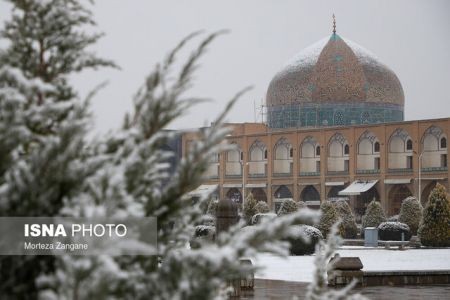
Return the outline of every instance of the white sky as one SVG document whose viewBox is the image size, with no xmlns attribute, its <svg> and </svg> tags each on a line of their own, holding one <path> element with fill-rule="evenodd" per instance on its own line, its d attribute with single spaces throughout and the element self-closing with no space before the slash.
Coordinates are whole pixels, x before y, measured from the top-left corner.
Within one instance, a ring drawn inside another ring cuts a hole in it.
<svg viewBox="0 0 450 300">
<path fill-rule="evenodd" d="M 309 45 L 332 33 L 331 14 L 336 13 L 338 34 L 359 44 L 377 55 L 380 60 L 394 70 L 402 83 L 405 94 L 405 115 L 407 120 L 446 117 L 450 117 L 449 91 L 450 87 L 450 1 L 442 0 L 396 0 L 362 1 L 358 0 L 336 1 L 278 1 L 274 0 L 258 1 L 218 1 L 204 0 L 178 1 L 98 0 L 93 9 L 99 27 L 106 35 L 94 49 L 104 57 L 114 59 L 123 70 L 103 70 L 96 72 L 89 72 L 75 78 L 74 83 L 83 96 L 97 84 L 109 79 L 110 85 L 98 95 L 93 103 L 97 132 L 104 132 L 119 125 L 125 112 L 130 110 L 132 96 L 151 69 L 181 38 L 194 31 L 201 29 L 210 32 L 221 29 L 230 29 L 231 33 L 221 37 L 212 44 L 197 73 L 195 87 L 190 91 L 190 95 L 212 98 L 214 102 L 200 105 L 194 108 L 183 118 L 172 124 L 171 128 L 199 127 L 209 123 L 221 110 L 229 99 L 239 90 L 251 84 L 255 88 L 241 99 L 230 114 L 228 122 L 254 122 L 254 101 L 259 104 L 265 95 L 268 84 L 274 75 L 293 55 Z M 9 6 L 2 2 L 0 6 L 0 22 L 9 16 Z"/>
</svg>

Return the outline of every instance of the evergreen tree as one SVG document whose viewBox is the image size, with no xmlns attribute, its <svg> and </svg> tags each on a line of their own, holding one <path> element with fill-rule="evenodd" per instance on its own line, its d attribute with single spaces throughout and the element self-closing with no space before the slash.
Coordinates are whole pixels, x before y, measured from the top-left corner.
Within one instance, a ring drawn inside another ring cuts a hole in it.
<svg viewBox="0 0 450 300">
<path fill-rule="evenodd" d="M 329 233 L 332 226 L 339 220 L 339 216 L 334 206 L 331 202 L 327 201 L 326 201 L 321 204 L 320 210 L 322 214 L 321 215 L 320 220 L 317 227 L 321 232 L 324 238 L 325 237 L 329 234 Z"/>
<path fill-rule="evenodd" d="M 375 200 L 372 200 L 367 207 L 366 212 L 362 219 L 362 228 L 371 227 L 378 227 L 381 223 L 386 222 L 386 217 L 384 212 L 379 202 Z"/>
<path fill-rule="evenodd" d="M 249 226 L 251 223 L 252 217 L 259 212 L 257 210 L 256 208 L 257 202 L 252 193 L 249 193 L 249 194 L 245 200 L 243 207 L 243 215 L 246 222 Z"/>
<path fill-rule="evenodd" d="M 85 187 L 83 178 L 87 178 L 97 170 L 99 163 L 86 150 L 86 134 L 91 121 L 87 108 L 86 102 L 81 101 L 69 83 L 69 76 L 89 68 L 94 69 L 106 66 L 115 66 L 112 62 L 97 57 L 85 49 L 101 38 L 99 34 L 90 35 L 83 32 L 87 27 L 95 24 L 89 11 L 75 0 L 31 1 L 10 0 L 13 7 L 12 18 L 6 22 L 0 36 L 7 46 L 0 53 L 0 115 L 0 184 L 0 216 L 53 216 L 59 214 L 65 202 L 82 192 Z M 0 289 L 3 295 L 14 292 L 17 297 L 36 297 L 37 289 L 35 278 L 40 274 L 47 274 L 53 272 L 56 259 L 50 257 L 2 257 L 0 261 L 1 277 L 16 279 L 0 282 Z"/>
<path fill-rule="evenodd" d="M 422 218 L 422 214 L 423 208 L 419 201 L 414 197 L 409 197 L 403 200 L 399 216 L 399 222 L 407 224 L 409 227 L 412 235 L 416 235 L 420 222 Z"/>
<path fill-rule="evenodd" d="M 100 154 L 109 161 L 89 180 L 92 191 L 84 195 L 94 203 L 93 199 L 110 199 L 113 194 L 114 203 L 107 203 L 116 211 L 120 209 L 131 215 L 141 213 L 158 218 L 158 257 L 120 257 L 103 260 L 92 258 L 90 263 L 97 268 L 74 272 L 81 264 L 72 258 L 60 264 L 57 271 L 65 273 L 45 292 L 62 298 L 77 292 L 81 298 L 97 298 L 100 292 L 111 297 L 137 299 L 157 298 L 162 299 L 210 299 L 216 297 L 226 281 L 254 271 L 254 267 L 242 266 L 239 262 L 240 257 L 253 255 L 259 251 L 266 251 L 283 255 L 288 254 L 288 245 L 279 241 L 291 234 L 290 225 L 296 222 L 313 222 L 315 218 L 312 212 L 295 213 L 271 222 L 271 230 L 267 231 L 267 224 L 254 225 L 249 232 L 241 231 L 239 225 L 216 237 L 216 243 L 202 243 L 197 249 L 187 249 L 186 245 L 194 234 L 196 224 L 201 224 L 204 204 L 208 197 L 201 198 L 195 203 L 185 200 L 184 195 L 200 185 L 208 168 L 210 157 L 231 148 L 222 142 L 230 130 L 223 126 L 225 115 L 240 94 L 233 98 L 223 114 L 218 117 L 210 128 L 200 129 L 199 140 L 192 143 L 190 149 L 167 184 L 167 166 L 164 162 L 169 154 L 160 147 L 170 138 L 170 132 L 162 131 L 168 124 L 181 115 L 198 100 L 184 97 L 184 93 L 192 83 L 192 75 L 197 66 L 197 61 L 217 34 L 210 35 L 194 50 L 177 75 L 173 75 L 173 65 L 178 53 L 186 43 L 198 34 L 193 34 L 181 42 L 149 76 L 134 100 L 134 108 L 121 132 L 104 143 L 107 147 L 102 147 Z M 72 200 L 66 209 L 76 211 L 81 203 Z M 109 268 L 114 270 L 107 276 L 102 272 Z M 251 195 L 245 202 L 254 203 Z"/>
<path fill-rule="evenodd" d="M 422 218 L 418 232 L 422 244 L 426 246 L 439 247 L 446 247 L 450 246 L 450 200 L 445 188 L 442 184 L 437 184 L 430 194 L 428 201 L 424 209 Z"/>
<path fill-rule="evenodd" d="M 242 93 L 237 94 L 211 127 L 199 130 L 200 141 L 194 141 L 190 150 L 169 180 L 167 160 L 172 155 L 162 147 L 173 135 L 163 129 L 201 99 L 186 97 L 185 93 L 192 84 L 194 70 L 198 67 L 198 61 L 217 34 L 207 36 L 181 66 L 179 72 L 174 74 L 174 64 L 179 53 L 189 41 L 199 34 L 193 34 L 182 40 L 160 65 L 156 66 L 134 98 L 132 114 L 126 116 L 123 128 L 114 134 L 92 144 L 85 141 L 89 122 L 88 104 L 78 101 L 75 90 L 68 83 L 69 75 L 87 68 L 114 65 L 85 51 L 100 35 L 88 35 L 80 28 L 94 23 L 90 12 L 74 0 L 12 1 L 15 8 L 12 20 L 8 22 L 2 36 L 10 39 L 9 46 L 1 55 L 0 107 L 7 107 L 0 115 L 1 152 L 0 199 L 2 216 L 93 216 L 117 215 L 126 216 L 153 216 L 158 218 L 158 255 L 150 257 L 133 256 L 57 257 L 8 257 L 1 260 L 1 294 L 3 298 L 78 299 L 207 299 L 218 298 L 227 280 L 245 276 L 255 271 L 254 267 L 242 266 L 238 259 L 256 255 L 259 251 L 288 255 L 288 245 L 279 240 L 291 236 L 290 226 L 295 223 L 317 221 L 318 214 L 303 211 L 278 218 L 270 222 L 270 231 L 265 223 L 253 226 L 251 231 L 243 231 L 237 226 L 218 236 L 216 243 L 202 245 L 197 249 L 187 249 L 186 245 L 194 234 L 195 224 L 201 223 L 206 197 L 195 203 L 186 200 L 186 194 L 200 185 L 213 155 L 231 149 L 222 142 L 230 130 L 224 126 L 225 115 Z"/>
<path fill-rule="evenodd" d="M 214 199 L 211 199 L 209 202 L 207 209 L 207 214 L 215 217 L 216 216 L 216 212 L 219 201 Z"/>
<path fill-rule="evenodd" d="M 284 199 L 281 204 L 279 211 L 277 213 L 278 216 L 286 215 L 297 211 L 298 209 L 297 203 L 292 199 Z"/>
<path fill-rule="evenodd" d="M 352 239 L 356 238 L 358 230 L 357 227 L 354 215 L 347 201 L 343 200 L 339 200 L 335 202 L 335 207 L 339 217 L 341 219 L 340 228 L 340 232 L 342 232 L 344 238 L 347 238 Z"/>
<path fill-rule="evenodd" d="M 266 213 L 270 212 L 270 209 L 267 203 L 263 201 L 258 201 L 255 207 L 256 212 L 259 213 Z"/>
</svg>

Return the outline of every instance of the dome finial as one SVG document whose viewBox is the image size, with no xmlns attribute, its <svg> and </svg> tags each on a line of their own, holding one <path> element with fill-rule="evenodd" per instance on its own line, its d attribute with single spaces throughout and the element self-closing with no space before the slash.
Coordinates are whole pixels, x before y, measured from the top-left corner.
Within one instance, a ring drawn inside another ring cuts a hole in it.
<svg viewBox="0 0 450 300">
<path fill-rule="evenodd" d="M 336 20 L 334 12 L 332 16 L 333 20 L 333 34 L 336 34 Z"/>
</svg>

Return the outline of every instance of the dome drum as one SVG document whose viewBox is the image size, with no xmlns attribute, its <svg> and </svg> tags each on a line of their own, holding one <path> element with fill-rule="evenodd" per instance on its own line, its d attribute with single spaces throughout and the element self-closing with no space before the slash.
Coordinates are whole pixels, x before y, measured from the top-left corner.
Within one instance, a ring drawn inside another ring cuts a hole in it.
<svg viewBox="0 0 450 300">
<path fill-rule="evenodd" d="M 308 127 L 335 126 L 384 123 L 402 121 L 404 117 L 403 114 L 403 106 L 392 104 L 366 103 L 349 103 L 336 105 L 335 103 L 323 103 L 319 105 L 312 103 L 300 103 L 302 104 L 280 105 L 268 107 L 268 123 L 269 127 L 274 129 Z"/>
</svg>

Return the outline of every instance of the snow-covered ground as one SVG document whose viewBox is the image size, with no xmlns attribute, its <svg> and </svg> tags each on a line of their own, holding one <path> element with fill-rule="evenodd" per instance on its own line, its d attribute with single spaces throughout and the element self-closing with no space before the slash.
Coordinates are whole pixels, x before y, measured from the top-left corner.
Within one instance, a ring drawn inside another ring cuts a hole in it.
<svg viewBox="0 0 450 300">
<path fill-rule="evenodd" d="M 450 249 L 409 249 L 404 251 L 357 247 L 345 247 L 337 251 L 342 257 L 355 256 L 360 257 L 363 264 L 363 270 L 370 271 L 412 270 L 450 270 Z M 291 256 L 286 259 L 268 254 L 261 254 L 255 259 L 257 264 L 265 268 L 255 275 L 256 278 L 265 279 L 279 280 L 303 282 L 310 282 L 312 278 L 314 256 Z"/>
</svg>

